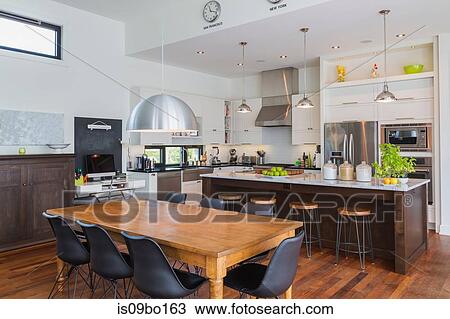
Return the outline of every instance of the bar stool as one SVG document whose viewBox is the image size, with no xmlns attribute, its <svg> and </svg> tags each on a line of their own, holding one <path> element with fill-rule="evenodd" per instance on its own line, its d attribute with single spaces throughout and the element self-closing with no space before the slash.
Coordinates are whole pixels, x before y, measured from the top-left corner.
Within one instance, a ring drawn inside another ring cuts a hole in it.
<svg viewBox="0 0 450 319">
<path fill-rule="evenodd" d="M 347 257 L 349 253 L 354 253 L 359 255 L 361 270 L 365 270 L 365 256 L 370 253 L 372 261 L 374 260 L 371 226 L 371 216 L 373 216 L 370 209 L 358 208 L 360 209 L 340 208 L 338 210 L 337 232 L 336 247 L 336 265 L 338 264 L 340 251 L 344 251 Z M 356 238 L 356 242 L 351 242 L 352 228 L 350 224 L 347 231 L 346 223 L 350 223 L 355 223 Z M 344 233 L 344 240 L 341 244 L 342 228 L 345 228 Z M 357 250 L 351 249 L 351 246 L 357 246 Z M 366 249 L 366 240 L 368 245 Z M 360 230 L 359 224 L 362 225 Z M 344 248 L 340 246 L 344 244 Z M 366 237 L 366 231 L 367 233 L 367 240 Z"/>
<path fill-rule="evenodd" d="M 225 210 L 231 211 L 235 211 L 240 212 L 243 206 L 242 203 L 243 198 L 243 194 L 233 193 L 222 193 L 217 196 L 219 200 L 223 202 L 225 206 Z"/>
<path fill-rule="evenodd" d="M 320 205 L 310 202 L 301 203 L 303 202 L 291 202 L 290 205 L 290 216 L 293 216 L 295 220 L 300 220 L 300 215 L 299 211 L 301 211 L 302 219 L 304 224 L 305 240 L 306 249 L 308 258 L 311 258 L 312 254 L 312 243 L 317 242 L 321 251 L 322 251 L 321 233 L 320 224 L 321 222 L 318 210 Z M 313 224 L 315 224 L 316 232 L 315 236 L 312 235 Z"/>
<path fill-rule="evenodd" d="M 251 203 L 256 207 L 260 207 L 262 211 L 267 211 L 267 214 L 262 214 L 264 215 L 271 216 L 275 216 L 276 214 L 276 207 L 277 201 L 275 196 L 267 197 L 269 196 L 263 197 L 265 196 L 256 196 L 250 198 L 250 203 Z"/>
</svg>

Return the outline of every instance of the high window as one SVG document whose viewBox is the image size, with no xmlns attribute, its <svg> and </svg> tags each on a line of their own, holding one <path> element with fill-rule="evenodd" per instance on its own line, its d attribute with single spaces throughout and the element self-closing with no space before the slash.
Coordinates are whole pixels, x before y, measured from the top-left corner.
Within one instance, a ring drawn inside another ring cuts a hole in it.
<svg viewBox="0 0 450 319">
<path fill-rule="evenodd" d="M 9 13 L 0 10 L 0 49 L 55 59 L 61 60 L 61 27 L 38 20 Z"/>
</svg>

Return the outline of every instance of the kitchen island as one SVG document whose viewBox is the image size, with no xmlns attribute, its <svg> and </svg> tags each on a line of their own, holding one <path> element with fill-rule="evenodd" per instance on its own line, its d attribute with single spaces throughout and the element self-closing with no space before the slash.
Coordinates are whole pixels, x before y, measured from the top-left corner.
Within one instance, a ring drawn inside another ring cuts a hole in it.
<svg viewBox="0 0 450 319">
<path fill-rule="evenodd" d="M 213 197 L 220 193 L 229 192 L 242 192 L 247 199 L 252 196 L 265 194 L 277 196 L 277 217 L 284 218 L 289 218 L 289 203 L 293 201 L 315 202 L 319 204 L 323 247 L 335 248 L 336 232 L 337 208 L 342 207 L 355 208 L 362 207 L 370 207 L 374 217 L 372 224 L 374 253 L 376 257 L 388 260 L 397 273 L 406 274 L 414 261 L 427 247 L 427 185 L 430 180 L 422 180 L 410 179 L 407 184 L 395 186 L 391 185 L 383 185 L 374 179 L 368 183 L 324 180 L 321 174 L 303 174 L 298 176 L 280 177 L 267 177 L 250 173 L 231 172 L 233 173 L 218 173 L 202 175 L 203 181 L 203 192 L 205 196 Z"/>
</svg>

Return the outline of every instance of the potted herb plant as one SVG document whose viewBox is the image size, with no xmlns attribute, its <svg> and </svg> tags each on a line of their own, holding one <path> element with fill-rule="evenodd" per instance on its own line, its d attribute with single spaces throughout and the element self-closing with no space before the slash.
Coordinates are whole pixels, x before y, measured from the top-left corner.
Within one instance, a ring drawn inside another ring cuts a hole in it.
<svg viewBox="0 0 450 319">
<path fill-rule="evenodd" d="M 390 144 L 380 144 L 381 160 L 381 165 L 378 163 L 372 163 L 375 170 L 375 177 L 383 179 L 383 184 L 390 184 L 395 185 L 399 183 L 406 184 L 408 181 L 407 174 L 415 172 L 415 159 L 413 158 L 402 157 L 400 154 L 400 147 Z"/>
</svg>

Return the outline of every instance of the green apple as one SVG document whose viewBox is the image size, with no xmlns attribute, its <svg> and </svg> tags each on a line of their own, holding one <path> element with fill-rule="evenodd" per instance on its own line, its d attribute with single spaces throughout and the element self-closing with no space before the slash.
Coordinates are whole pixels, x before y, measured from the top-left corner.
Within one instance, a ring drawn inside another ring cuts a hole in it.
<svg viewBox="0 0 450 319">
<path fill-rule="evenodd" d="M 276 172 L 277 170 L 277 168 L 276 167 L 272 167 L 271 170 L 272 172 Z"/>
<path fill-rule="evenodd" d="M 267 175 L 268 173 L 268 171 L 267 170 L 263 170 L 262 173 L 263 175 Z"/>
<path fill-rule="evenodd" d="M 283 168 L 282 167 L 278 167 L 277 170 L 279 172 L 283 171 Z"/>
<path fill-rule="evenodd" d="M 280 171 L 279 173 L 278 171 L 274 173 L 274 176 L 280 176 Z"/>
</svg>

